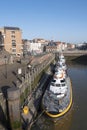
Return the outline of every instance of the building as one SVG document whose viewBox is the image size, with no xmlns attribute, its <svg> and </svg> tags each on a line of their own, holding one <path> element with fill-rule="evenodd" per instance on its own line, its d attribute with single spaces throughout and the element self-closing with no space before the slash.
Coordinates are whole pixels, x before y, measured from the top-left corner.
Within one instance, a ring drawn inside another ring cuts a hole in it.
<svg viewBox="0 0 87 130">
<path fill-rule="evenodd" d="M 22 48 L 23 50 L 22 45 L 22 30 L 21 32 L 20 28 L 16 27 L 2 27 L 4 28 L 0 28 L 0 32 L 3 36 L 3 42 L 4 43 L 0 44 L 1 47 L 2 45 L 4 49 L 11 54 L 16 55 L 21 55 L 22 53 Z"/>
<path fill-rule="evenodd" d="M 71 43 L 67 43 L 67 50 L 72 50 L 76 48 L 76 45 Z"/>
<path fill-rule="evenodd" d="M 23 52 L 23 56 L 25 56 L 30 54 L 30 41 L 26 39 L 22 39 Z"/>
<path fill-rule="evenodd" d="M 3 46 L 4 38 L 2 34 L 2 32 L 0 32 L 0 50 L 3 50 Z"/>
<path fill-rule="evenodd" d="M 46 47 L 46 52 L 57 52 L 57 46 L 55 42 L 51 41 L 50 41 Z"/>
<path fill-rule="evenodd" d="M 32 40 L 34 41 L 33 42 L 37 43 L 48 44 L 49 41 L 41 38 L 36 38 Z"/>
<path fill-rule="evenodd" d="M 30 52 L 33 52 L 39 54 L 37 53 L 42 53 L 41 43 L 31 42 L 30 43 Z"/>
</svg>

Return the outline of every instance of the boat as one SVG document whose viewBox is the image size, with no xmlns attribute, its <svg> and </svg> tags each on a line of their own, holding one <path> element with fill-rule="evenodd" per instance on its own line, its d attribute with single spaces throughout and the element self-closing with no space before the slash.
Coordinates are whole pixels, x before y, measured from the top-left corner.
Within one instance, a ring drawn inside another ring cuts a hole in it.
<svg viewBox="0 0 87 130">
<path fill-rule="evenodd" d="M 59 61 L 62 61 L 62 63 L 66 63 L 64 62 L 66 61 L 64 56 L 63 53 L 60 53 L 59 56 Z"/>
<path fill-rule="evenodd" d="M 66 113 L 68 112 L 71 107 L 72 103 L 72 89 L 71 80 L 67 73 L 66 66 L 64 69 L 63 64 L 63 63 L 65 64 L 64 56 L 62 55 L 63 56 L 59 56 L 59 59 L 55 67 L 55 72 L 52 79 L 48 85 L 46 90 L 43 96 L 42 101 L 42 109 L 45 111 L 46 115 L 47 115 L 52 118 L 57 118 L 62 116 Z M 60 63 L 61 61 L 61 65 L 60 67 Z"/>
</svg>

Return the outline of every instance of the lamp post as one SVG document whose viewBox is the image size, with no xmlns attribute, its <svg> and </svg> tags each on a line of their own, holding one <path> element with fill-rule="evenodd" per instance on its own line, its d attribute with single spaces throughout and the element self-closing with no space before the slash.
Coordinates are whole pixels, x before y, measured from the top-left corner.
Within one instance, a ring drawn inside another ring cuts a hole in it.
<svg viewBox="0 0 87 130">
<path fill-rule="evenodd" d="M 7 80 L 7 56 L 6 55 L 4 56 L 5 60 L 5 74 Z"/>
</svg>

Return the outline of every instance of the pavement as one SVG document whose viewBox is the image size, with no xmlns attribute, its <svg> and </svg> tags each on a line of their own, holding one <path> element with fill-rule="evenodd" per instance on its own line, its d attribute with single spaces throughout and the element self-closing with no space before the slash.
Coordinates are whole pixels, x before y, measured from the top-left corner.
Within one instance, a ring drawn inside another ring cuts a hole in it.
<svg viewBox="0 0 87 130">
<path fill-rule="evenodd" d="M 16 85 L 16 81 L 19 79 L 17 78 L 21 76 L 19 75 L 18 74 L 18 69 L 21 68 L 22 69 L 22 73 L 24 76 L 25 70 L 28 71 L 29 71 L 28 68 L 28 63 L 31 63 L 32 66 L 35 66 L 39 64 L 40 60 L 39 61 L 40 55 L 37 59 L 37 57 L 33 57 L 33 59 L 30 55 L 30 57 L 25 58 L 18 62 L 16 61 L 15 60 L 13 64 L 8 64 L 0 65 L 0 91 L 1 91 L 3 90 L 1 89 L 6 90 L 10 87 L 12 87 Z"/>
<path fill-rule="evenodd" d="M 21 62 L 14 61 L 14 63 L 12 64 L 8 64 L 0 65 L 0 91 L 4 91 L 3 92 L 5 91 L 10 87 L 16 86 L 16 82 L 20 76 L 19 74 L 18 76 L 18 69 L 21 68 L 22 70 L 22 74 L 24 74 L 26 69 L 27 70 L 29 71 L 28 68 L 28 63 L 30 63 L 30 61 L 32 66 L 38 66 L 36 65 L 40 64 L 41 58 L 41 56 L 38 57 L 32 57 L 34 58 L 31 57 L 25 58 L 21 60 Z M 29 62 L 28 61 L 29 59 Z"/>
<path fill-rule="evenodd" d="M 23 73 L 24 73 L 25 69 L 26 67 L 27 69 L 27 64 L 26 63 L 22 63 L 14 62 L 15 63 L 11 64 L 0 65 L 0 90 L 3 88 L 7 88 L 15 86 L 15 84 L 18 79 L 18 68 L 21 68 Z"/>
</svg>

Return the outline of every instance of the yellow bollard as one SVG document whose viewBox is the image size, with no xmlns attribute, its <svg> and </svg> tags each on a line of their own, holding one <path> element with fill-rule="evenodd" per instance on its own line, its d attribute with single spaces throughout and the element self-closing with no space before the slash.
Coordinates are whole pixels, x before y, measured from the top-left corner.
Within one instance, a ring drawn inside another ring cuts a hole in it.
<svg viewBox="0 0 87 130">
<path fill-rule="evenodd" d="M 23 110 L 24 114 L 28 114 L 29 113 L 29 109 L 28 106 L 24 106 Z"/>
</svg>

